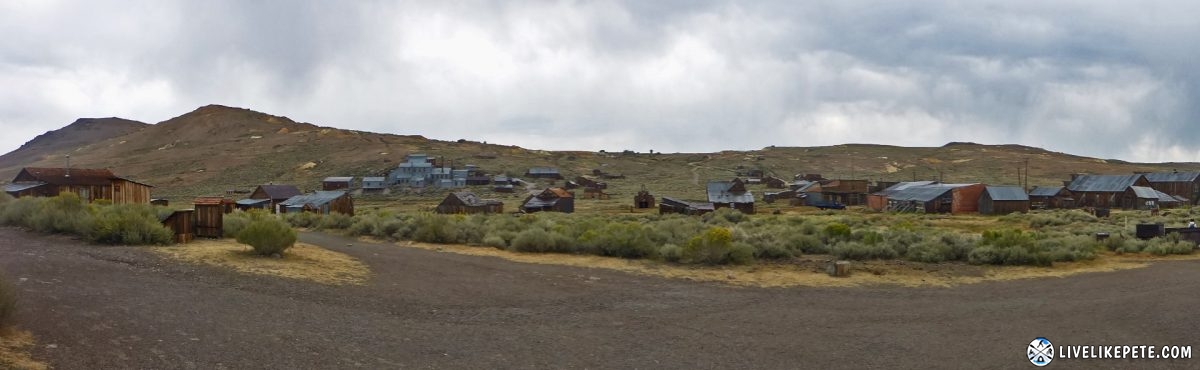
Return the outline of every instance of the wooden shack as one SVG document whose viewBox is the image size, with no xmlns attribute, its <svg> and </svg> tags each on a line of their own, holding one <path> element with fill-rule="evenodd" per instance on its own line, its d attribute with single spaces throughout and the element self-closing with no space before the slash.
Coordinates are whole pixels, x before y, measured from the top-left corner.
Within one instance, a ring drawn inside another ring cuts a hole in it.
<svg viewBox="0 0 1200 370">
<path fill-rule="evenodd" d="M 1030 208 L 1030 200 L 1024 189 L 1018 186 L 987 186 L 980 196 L 978 203 L 978 210 L 980 214 L 997 215 L 1001 215 L 1019 212 L 1022 213 L 1028 212 Z"/>
<path fill-rule="evenodd" d="M 716 208 L 733 208 L 745 214 L 753 214 L 755 211 L 754 204 L 755 200 L 753 194 L 745 188 L 745 184 L 740 178 L 735 178 L 731 181 L 710 181 L 706 187 L 709 202 Z"/>
<path fill-rule="evenodd" d="M 522 204 L 522 211 L 527 213 L 538 212 L 553 212 L 572 213 L 574 210 L 574 195 L 562 188 L 549 188 L 535 195 L 531 195 L 524 200 Z"/>
<path fill-rule="evenodd" d="M 1136 197 L 1130 190 L 1131 186 L 1147 187 L 1151 186 L 1146 177 L 1140 174 L 1132 175 L 1072 175 L 1072 179 L 1065 186 L 1076 201 L 1076 205 L 1080 207 L 1111 208 L 1120 208 L 1131 209 L 1138 206 Z"/>
<path fill-rule="evenodd" d="M 503 202 L 493 199 L 483 199 L 471 192 L 451 192 L 436 208 L 436 212 L 443 214 L 490 214 L 503 213 Z"/>
<path fill-rule="evenodd" d="M 544 179 L 555 179 L 560 180 L 564 178 L 561 174 L 557 168 L 549 167 L 533 167 L 528 170 L 525 174 L 526 177 Z"/>
<path fill-rule="evenodd" d="M 643 187 L 637 194 L 634 198 L 634 207 L 639 209 L 643 209 L 654 208 L 656 203 L 655 197 L 651 194 Z"/>
<path fill-rule="evenodd" d="M 829 180 L 820 184 L 821 197 L 825 200 L 835 202 L 849 206 L 865 205 L 867 196 L 869 189 L 869 180 L 854 180 L 840 179 L 838 180 Z"/>
<path fill-rule="evenodd" d="M 224 198 L 220 197 L 198 197 L 193 201 L 195 212 L 195 236 L 207 238 L 223 238 L 223 216 L 226 212 L 224 210 Z"/>
<path fill-rule="evenodd" d="M 1200 197 L 1200 172 L 1185 172 L 1171 171 L 1173 172 L 1152 173 L 1148 173 L 1144 175 L 1152 188 L 1158 191 L 1172 196 L 1176 199 L 1183 198 L 1185 203 L 1195 205 Z"/>
<path fill-rule="evenodd" d="M 777 189 L 782 189 L 790 185 L 785 181 L 773 176 L 769 176 L 762 179 L 762 183 L 768 188 Z"/>
<path fill-rule="evenodd" d="M 697 215 L 713 212 L 716 209 L 712 203 L 704 202 L 682 200 L 663 196 L 659 205 L 659 214 L 674 214 Z"/>
<path fill-rule="evenodd" d="M 174 243 L 188 243 L 195 238 L 195 219 L 194 210 L 177 210 L 160 220 L 163 225 L 172 231 Z"/>
<path fill-rule="evenodd" d="M 28 167 L 22 169 L 10 183 L 4 186 L 4 191 L 14 197 L 30 196 L 41 197 L 52 197 L 64 193 L 74 193 L 88 203 L 98 200 L 107 200 L 115 204 L 150 204 L 151 185 L 116 176 L 108 169 L 60 168 L 42 168 Z"/>
</svg>

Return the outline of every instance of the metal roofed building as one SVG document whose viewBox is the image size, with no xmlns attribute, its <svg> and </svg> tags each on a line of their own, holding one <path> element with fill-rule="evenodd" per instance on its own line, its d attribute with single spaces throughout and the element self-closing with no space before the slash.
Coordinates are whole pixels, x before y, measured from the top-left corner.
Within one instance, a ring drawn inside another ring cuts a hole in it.
<svg viewBox="0 0 1200 370">
<path fill-rule="evenodd" d="M 736 178 L 731 181 L 711 181 L 707 183 L 707 200 L 717 209 L 726 207 L 733 208 L 746 214 L 754 214 L 754 195 L 746 189 L 745 184 L 742 180 Z"/>
<path fill-rule="evenodd" d="M 985 191 L 981 193 L 979 203 L 979 213 L 984 214 L 997 214 L 1002 215 L 1017 212 L 1028 212 L 1030 208 L 1030 200 L 1029 196 L 1022 187 L 1016 186 L 986 186 Z"/>
</svg>

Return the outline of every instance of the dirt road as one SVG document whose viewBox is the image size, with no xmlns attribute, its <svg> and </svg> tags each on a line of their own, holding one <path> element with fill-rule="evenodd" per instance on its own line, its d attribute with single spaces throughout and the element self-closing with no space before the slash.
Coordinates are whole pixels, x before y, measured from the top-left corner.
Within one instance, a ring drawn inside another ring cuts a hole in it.
<svg viewBox="0 0 1200 370">
<path fill-rule="evenodd" d="M 16 319 L 40 341 L 34 355 L 60 369 L 137 368 L 175 369 L 338 368 L 684 368 L 1033 368 L 1024 355 L 1027 344 L 1042 335 L 1059 344 L 1171 344 L 1199 346 L 1200 261 L 1159 263 L 1150 268 L 1061 278 L 978 284 L 953 288 L 755 289 L 636 276 L 604 270 L 525 264 L 496 259 L 364 243 L 322 234 L 303 234 L 301 240 L 351 254 L 369 264 L 375 273 L 367 286 L 333 287 L 286 279 L 247 275 L 167 261 L 139 247 L 97 247 L 60 237 L 47 237 L 0 227 L 0 268 L 16 285 L 23 299 Z M 1058 360 L 1051 368 L 1196 368 L 1200 359 L 1184 360 Z"/>
</svg>

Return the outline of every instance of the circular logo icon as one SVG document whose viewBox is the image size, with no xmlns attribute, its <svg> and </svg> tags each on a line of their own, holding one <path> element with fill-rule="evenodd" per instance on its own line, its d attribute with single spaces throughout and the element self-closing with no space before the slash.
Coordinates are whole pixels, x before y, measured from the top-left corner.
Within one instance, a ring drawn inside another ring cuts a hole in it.
<svg viewBox="0 0 1200 370">
<path fill-rule="evenodd" d="M 1043 337 L 1038 337 L 1029 344 L 1027 351 L 1029 361 L 1036 366 L 1040 367 L 1045 366 L 1053 360 L 1054 356 L 1054 349 L 1050 341 Z"/>
</svg>

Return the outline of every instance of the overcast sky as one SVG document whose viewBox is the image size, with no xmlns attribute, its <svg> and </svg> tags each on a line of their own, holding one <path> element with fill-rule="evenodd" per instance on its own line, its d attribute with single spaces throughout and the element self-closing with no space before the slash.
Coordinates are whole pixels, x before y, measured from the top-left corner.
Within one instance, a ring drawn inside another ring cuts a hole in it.
<svg viewBox="0 0 1200 370">
<path fill-rule="evenodd" d="M 872 1 L 531 1 L 472 2 L 330 1 L 88 1 L 0 0 L 0 152 L 9 152 L 36 135 L 65 125 L 79 117 L 120 117 L 155 123 L 209 104 L 238 106 L 326 126 L 455 140 L 462 138 L 541 149 L 619 150 L 688 152 L 860 143 L 937 147 L 951 141 L 1023 144 L 1083 155 L 1141 161 L 1200 161 L 1200 2 L 1190 1 Z"/>
</svg>

